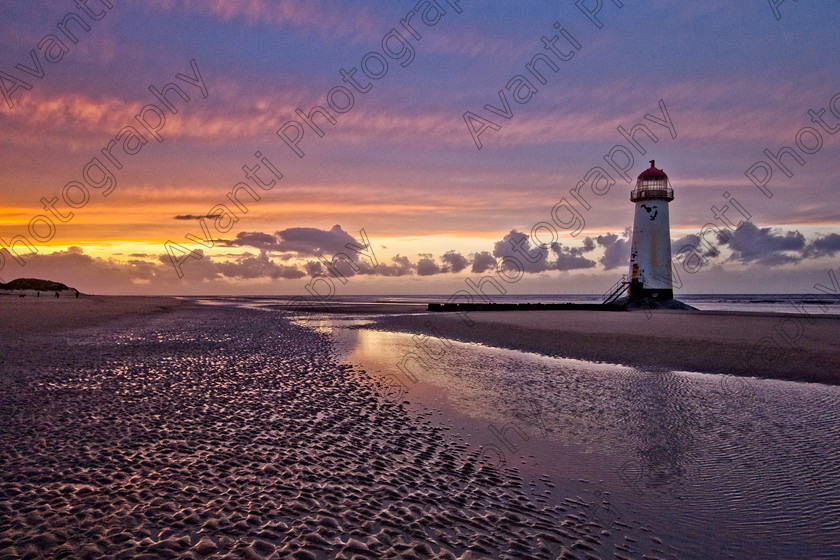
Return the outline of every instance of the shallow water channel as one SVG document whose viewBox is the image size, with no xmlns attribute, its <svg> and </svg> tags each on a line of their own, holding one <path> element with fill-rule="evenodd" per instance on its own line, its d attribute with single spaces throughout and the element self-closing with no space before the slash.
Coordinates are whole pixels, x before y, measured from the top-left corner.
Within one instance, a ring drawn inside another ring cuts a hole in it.
<svg viewBox="0 0 840 560">
<path fill-rule="evenodd" d="M 597 551 L 602 558 L 643 552 L 647 541 L 663 542 L 674 558 L 838 558 L 840 549 L 840 387 L 674 371 L 648 371 L 616 365 L 555 358 L 474 344 L 426 339 L 427 352 L 420 349 L 423 340 L 408 334 L 365 329 L 369 319 L 311 316 L 298 322 L 331 333 L 339 357 L 384 383 L 391 397 L 409 401 L 415 408 L 436 410 L 440 420 L 481 450 L 488 462 L 518 469 L 525 483 L 539 501 L 578 503 L 605 526 L 622 536 L 605 541 L 612 549 Z"/>
</svg>

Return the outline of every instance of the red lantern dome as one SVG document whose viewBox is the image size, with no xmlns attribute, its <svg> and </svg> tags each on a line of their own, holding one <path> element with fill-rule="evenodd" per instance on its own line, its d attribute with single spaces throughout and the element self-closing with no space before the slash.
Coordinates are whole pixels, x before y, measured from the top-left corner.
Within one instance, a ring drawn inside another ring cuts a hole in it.
<svg viewBox="0 0 840 560">
<path fill-rule="evenodd" d="M 651 167 L 640 174 L 637 179 L 636 188 L 631 193 L 630 199 L 634 202 L 645 200 L 650 200 L 657 199 L 669 201 L 673 200 L 673 190 L 670 186 L 668 177 L 662 170 L 655 168 L 655 160 L 650 160 Z"/>
</svg>

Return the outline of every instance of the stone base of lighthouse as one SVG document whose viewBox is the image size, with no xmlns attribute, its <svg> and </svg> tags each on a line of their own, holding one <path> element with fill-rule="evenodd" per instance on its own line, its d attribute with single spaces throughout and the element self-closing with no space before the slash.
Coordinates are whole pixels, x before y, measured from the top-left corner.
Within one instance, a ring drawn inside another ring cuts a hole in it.
<svg viewBox="0 0 840 560">
<path fill-rule="evenodd" d="M 673 300 L 673 289 L 655 289 L 645 288 L 642 282 L 634 281 L 630 283 L 628 294 L 628 299 L 644 299 L 659 300 L 663 301 L 668 300 Z"/>
<path fill-rule="evenodd" d="M 697 310 L 696 308 L 671 297 L 666 298 L 661 296 L 661 290 L 657 298 L 644 295 L 640 296 L 628 296 L 618 299 L 615 303 L 616 306 L 622 307 L 626 310 L 653 310 L 658 309 L 681 310 Z"/>
</svg>

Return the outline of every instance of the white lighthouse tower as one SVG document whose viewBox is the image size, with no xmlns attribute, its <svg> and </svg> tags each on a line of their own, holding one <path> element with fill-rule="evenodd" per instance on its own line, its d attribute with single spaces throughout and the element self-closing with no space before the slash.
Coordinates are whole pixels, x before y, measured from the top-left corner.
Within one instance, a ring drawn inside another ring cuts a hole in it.
<svg viewBox="0 0 840 560">
<path fill-rule="evenodd" d="M 673 299 L 669 213 L 669 202 L 673 200 L 673 190 L 670 185 L 668 177 L 663 171 L 655 167 L 655 161 L 650 160 L 651 167 L 643 172 L 638 177 L 635 189 L 631 191 L 630 199 L 635 203 L 635 214 L 631 246 L 629 295 L 631 299 L 642 298 L 651 298 L 661 300 L 669 300 Z"/>
</svg>

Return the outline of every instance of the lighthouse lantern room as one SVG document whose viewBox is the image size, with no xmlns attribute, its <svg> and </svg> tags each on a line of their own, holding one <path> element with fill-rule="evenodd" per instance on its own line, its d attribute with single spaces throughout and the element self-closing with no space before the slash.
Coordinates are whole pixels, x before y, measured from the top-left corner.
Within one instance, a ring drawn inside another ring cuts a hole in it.
<svg viewBox="0 0 840 560">
<path fill-rule="evenodd" d="M 669 203 L 674 198 L 668 177 L 663 171 L 655 167 L 655 160 L 650 160 L 650 168 L 639 174 L 635 188 L 631 191 L 630 200 L 635 203 L 635 216 L 631 243 L 629 295 L 631 299 L 642 298 L 652 298 L 660 300 L 668 300 L 673 299 L 669 213 Z"/>
</svg>

